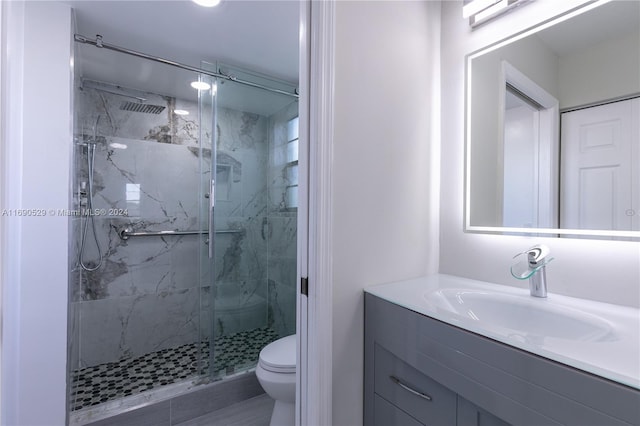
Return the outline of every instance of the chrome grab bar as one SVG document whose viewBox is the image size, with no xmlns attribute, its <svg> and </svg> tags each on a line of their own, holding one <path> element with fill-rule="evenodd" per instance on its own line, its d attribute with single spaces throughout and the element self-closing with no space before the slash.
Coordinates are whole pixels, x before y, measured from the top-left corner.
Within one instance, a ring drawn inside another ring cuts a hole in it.
<svg viewBox="0 0 640 426">
<path fill-rule="evenodd" d="M 131 226 L 124 226 L 119 229 L 118 232 L 119 237 L 123 240 L 127 240 L 131 237 L 148 236 L 181 235 L 196 235 L 200 234 L 205 235 L 209 234 L 209 230 L 177 231 L 173 230 L 159 231 L 134 231 Z M 215 234 L 227 234 L 244 233 L 245 229 L 229 229 L 225 230 L 214 230 Z"/>
</svg>

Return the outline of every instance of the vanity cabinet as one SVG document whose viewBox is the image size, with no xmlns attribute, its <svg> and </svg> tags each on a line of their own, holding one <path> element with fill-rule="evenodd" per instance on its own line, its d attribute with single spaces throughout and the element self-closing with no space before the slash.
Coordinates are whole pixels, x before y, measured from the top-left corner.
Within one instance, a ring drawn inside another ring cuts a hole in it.
<svg viewBox="0 0 640 426">
<path fill-rule="evenodd" d="M 415 312 L 367 293 L 365 299 L 365 399 L 364 424 L 379 426 L 407 425 L 448 426 L 458 425 L 463 426 L 547 425 L 605 426 L 640 425 L 640 391 L 538 356 L 456 327 Z"/>
</svg>

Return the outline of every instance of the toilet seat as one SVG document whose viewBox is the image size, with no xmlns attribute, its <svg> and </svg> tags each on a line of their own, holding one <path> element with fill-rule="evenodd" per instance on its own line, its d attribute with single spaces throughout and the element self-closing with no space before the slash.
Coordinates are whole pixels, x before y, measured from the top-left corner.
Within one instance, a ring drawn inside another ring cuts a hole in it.
<svg viewBox="0 0 640 426">
<path fill-rule="evenodd" d="M 296 335 L 291 335 L 272 342 L 261 350 L 259 358 L 259 364 L 264 369 L 276 373 L 296 373 Z"/>
</svg>

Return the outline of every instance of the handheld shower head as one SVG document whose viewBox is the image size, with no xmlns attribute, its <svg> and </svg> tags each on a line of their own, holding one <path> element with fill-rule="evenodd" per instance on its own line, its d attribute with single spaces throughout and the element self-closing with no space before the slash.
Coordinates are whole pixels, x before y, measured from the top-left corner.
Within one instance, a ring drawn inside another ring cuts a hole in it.
<svg viewBox="0 0 640 426">
<path fill-rule="evenodd" d="M 85 218 L 84 226 L 82 229 L 81 244 L 79 256 L 79 264 L 84 270 L 90 272 L 95 271 L 100 268 L 103 262 L 102 253 L 96 232 L 95 217 L 90 215 Z M 87 207 L 89 212 L 93 210 L 93 195 L 94 191 L 93 186 L 94 170 L 95 156 L 97 140 L 97 129 L 101 116 L 98 115 L 94 124 L 93 131 L 93 139 L 88 140 L 86 144 L 87 152 L 88 189 L 85 184 L 83 189 L 86 194 L 87 200 Z M 91 226 L 93 233 L 94 240 L 98 253 L 98 260 L 91 266 L 85 263 L 85 251 L 86 239 L 89 222 L 91 222 Z"/>
<path fill-rule="evenodd" d="M 101 115 L 98 115 L 94 124 L 93 129 L 93 139 L 92 139 L 87 143 L 90 143 L 94 145 L 97 143 L 97 131 L 99 122 L 101 118 Z"/>
</svg>

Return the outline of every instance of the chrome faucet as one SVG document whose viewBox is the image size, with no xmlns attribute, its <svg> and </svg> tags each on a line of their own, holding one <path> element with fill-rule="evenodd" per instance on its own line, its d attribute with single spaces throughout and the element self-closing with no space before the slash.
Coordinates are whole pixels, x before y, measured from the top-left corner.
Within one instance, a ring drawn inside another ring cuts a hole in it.
<svg viewBox="0 0 640 426">
<path fill-rule="evenodd" d="M 544 298 L 547 297 L 546 266 L 553 258 L 549 257 L 550 251 L 548 247 L 543 245 L 537 245 L 521 253 L 517 254 L 514 259 L 522 255 L 526 255 L 526 261 L 520 261 L 511 266 L 511 272 L 514 277 L 518 279 L 529 279 L 530 292 L 531 296 Z"/>
</svg>

